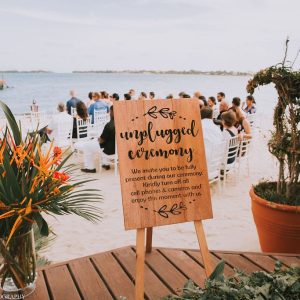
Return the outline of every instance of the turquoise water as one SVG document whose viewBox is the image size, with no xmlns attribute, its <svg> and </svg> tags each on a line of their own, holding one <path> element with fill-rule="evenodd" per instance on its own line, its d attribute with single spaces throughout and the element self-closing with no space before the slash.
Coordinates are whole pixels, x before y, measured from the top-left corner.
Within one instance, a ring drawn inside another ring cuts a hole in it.
<svg viewBox="0 0 300 300">
<path fill-rule="evenodd" d="M 116 92 L 122 95 L 132 88 L 136 90 L 137 94 L 142 91 L 148 92 L 154 91 L 158 97 L 164 98 L 170 93 L 176 95 L 180 92 L 183 91 L 192 95 L 194 91 L 199 90 L 206 96 L 216 96 L 217 92 L 223 91 L 226 95 L 227 100 L 231 102 L 232 97 L 238 96 L 243 100 L 247 94 L 245 88 L 249 77 L 239 76 L 214 76 L 192 75 L 165 75 L 143 74 L 89 74 L 85 73 L 77 74 L 67 74 L 45 73 L 38 74 L 28 73 L 17 73 L 13 74 L 3 74 L 5 79 L 10 88 L 0 91 L 0 99 L 8 104 L 11 108 L 13 112 L 17 114 L 29 112 L 29 107 L 35 98 L 41 110 L 46 111 L 54 110 L 58 102 L 69 100 L 69 91 L 73 89 L 77 92 L 77 97 L 87 102 L 87 96 L 88 92 L 105 90 L 110 93 Z M 255 94 L 259 111 L 269 116 L 272 113 L 276 99 L 276 95 L 275 90 L 271 87 L 265 87 Z"/>
</svg>

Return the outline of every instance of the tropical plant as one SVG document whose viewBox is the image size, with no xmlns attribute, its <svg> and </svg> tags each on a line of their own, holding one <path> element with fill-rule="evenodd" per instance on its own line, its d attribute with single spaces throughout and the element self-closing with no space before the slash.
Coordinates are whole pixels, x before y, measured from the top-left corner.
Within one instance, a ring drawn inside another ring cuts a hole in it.
<svg viewBox="0 0 300 300">
<path fill-rule="evenodd" d="M 14 238 L 25 236 L 32 228 L 33 224 L 37 224 L 41 236 L 48 236 L 50 229 L 42 214 L 56 215 L 75 214 L 87 220 L 94 222 L 100 220 L 101 210 L 93 205 L 101 200 L 98 189 L 84 189 L 82 185 L 91 180 L 79 181 L 73 181 L 71 177 L 75 169 L 73 165 L 65 165 L 71 154 L 65 156 L 60 148 L 51 146 L 46 153 L 42 152 L 40 138 L 37 132 L 28 135 L 22 140 L 21 127 L 17 123 L 12 113 L 6 104 L 0 101 L 0 105 L 4 112 L 9 125 L 5 128 L 3 137 L 0 142 L 0 252 L 5 261 L 0 270 L 1 287 L 7 278 L 12 278 L 18 288 L 22 288 L 27 284 L 33 281 L 35 277 L 35 270 L 29 271 L 25 253 L 32 250 L 24 238 L 24 247 L 20 247 L 20 239 L 17 243 Z"/>
<path fill-rule="evenodd" d="M 264 271 L 260 271 L 254 272 L 248 275 L 238 270 L 232 277 L 226 278 L 225 279 L 224 272 L 225 261 L 221 261 L 208 279 L 206 280 L 204 288 L 201 288 L 196 285 L 190 280 L 184 285 L 182 296 L 170 295 L 162 299 L 165 300 L 249 300 L 300 300 L 300 270 L 299 266 L 295 266 L 284 269 L 280 262 L 276 262 L 274 270 L 271 274 Z"/>
<path fill-rule="evenodd" d="M 268 200 L 294 205 L 300 205 L 300 115 L 300 71 L 293 70 L 293 64 L 286 66 L 286 58 L 288 46 L 288 41 L 287 39 L 285 56 L 283 62 L 279 64 L 262 70 L 255 74 L 252 79 L 248 82 L 247 89 L 249 93 L 253 94 L 256 88 L 263 85 L 274 84 L 278 94 L 278 101 L 275 108 L 273 120 L 274 127 L 271 138 L 268 144 L 270 153 L 275 156 L 279 164 L 279 172 L 276 187 L 276 195 L 273 194 Z M 268 190 L 272 189 L 271 183 Z"/>
</svg>

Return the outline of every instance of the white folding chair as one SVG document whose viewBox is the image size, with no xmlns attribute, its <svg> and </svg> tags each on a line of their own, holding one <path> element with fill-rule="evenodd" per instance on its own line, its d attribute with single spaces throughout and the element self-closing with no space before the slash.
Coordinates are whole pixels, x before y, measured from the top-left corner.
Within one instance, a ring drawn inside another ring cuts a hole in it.
<svg viewBox="0 0 300 300">
<path fill-rule="evenodd" d="M 71 108 L 71 116 L 76 117 L 77 113 L 76 108 L 72 107 Z"/>
<path fill-rule="evenodd" d="M 234 171 L 237 163 L 237 159 L 239 148 L 240 141 L 239 140 L 237 136 L 230 138 L 225 149 L 225 156 L 224 156 L 222 165 L 221 170 L 221 180 L 223 180 L 223 185 L 226 185 L 227 175 L 230 173 Z"/>
<path fill-rule="evenodd" d="M 246 162 L 247 170 L 247 175 L 249 176 L 250 171 L 249 158 L 249 154 L 251 147 L 252 143 L 251 139 L 245 139 L 244 137 L 244 139 L 240 141 L 238 156 L 238 174 L 240 174 L 240 170 L 241 164 L 244 160 Z"/>
<path fill-rule="evenodd" d="M 221 170 L 226 144 L 226 142 L 224 141 L 220 143 L 215 145 L 212 150 L 214 150 L 212 152 L 213 154 L 208 162 L 207 169 L 208 167 L 208 172 L 209 184 L 216 182 L 218 183 L 218 187 L 220 187 L 221 174 Z"/>
<path fill-rule="evenodd" d="M 89 133 L 91 125 L 91 119 L 89 116 L 86 120 L 80 119 L 76 119 L 77 131 L 77 140 L 87 139 L 90 138 Z"/>
<path fill-rule="evenodd" d="M 107 110 L 94 110 L 94 124 L 92 124 L 91 133 L 89 134 L 93 137 L 99 137 L 101 134 L 103 130 L 105 125 L 109 122 L 109 114 L 105 111 Z"/>
<path fill-rule="evenodd" d="M 70 118 L 70 120 L 63 120 L 57 123 L 58 125 L 58 129 L 55 133 L 55 135 L 53 138 L 54 141 L 54 145 L 59 147 L 62 148 L 67 148 L 72 147 L 72 139 L 73 123 L 73 119 Z"/>
</svg>

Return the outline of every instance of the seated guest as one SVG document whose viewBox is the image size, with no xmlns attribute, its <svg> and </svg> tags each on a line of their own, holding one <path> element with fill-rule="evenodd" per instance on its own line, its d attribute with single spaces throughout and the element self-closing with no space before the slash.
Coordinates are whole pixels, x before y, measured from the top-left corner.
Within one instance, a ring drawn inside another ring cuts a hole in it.
<svg viewBox="0 0 300 300">
<path fill-rule="evenodd" d="M 103 153 L 109 156 L 110 155 L 114 155 L 115 153 L 115 130 L 114 115 L 113 106 L 111 106 L 110 111 L 110 120 L 105 126 L 99 140 L 100 148 L 104 149 L 103 150 Z M 101 166 L 107 170 L 110 169 L 110 166 L 105 164 L 104 160 Z"/>
<path fill-rule="evenodd" d="M 219 109 L 220 113 L 222 111 L 222 107 L 223 107 L 227 106 L 227 110 L 226 108 L 227 111 L 229 106 L 226 100 L 225 99 L 225 93 L 223 92 L 219 92 L 217 95 L 217 100 L 219 104 Z"/>
<path fill-rule="evenodd" d="M 141 92 L 139 98 L 138 96 L 138 100 L 147 100 L 147 94 L 145 92 Z"/>
<path fill-rule="evenodd" d="M 211 96 L 208 99 L 208 105 L 213 111 L 213 119 L 216 119 L 218 117 L 219 113 L 219 112 L 218 108 L 216 104 L 216 100 L 215 97 Z"/>
<path fill-rule="evenodd" d="M 238 97 L 234 97 L 232 100 L 232 106 L 228 109 L 233 109 L 235 111 L 239 111 L 237 112 L 241 115 L 244 115 L 245 117 L 245 114 L 243 110 L 242 110 L 240 106 L 241 104 L 241 99 Z"/>
<path fill-rule="evenodd" d="M 209 178 L 210 179 L 216 175 L 211 173 L 215 171 L 209 167 L 215 168 L 213 162 L 216 155 L 220 158 L 220 163 L 221 165 L 222 154 L 224 151 L 224 147 L 220 147 L 224 141 L 222 133 L 217 125 L 215 125 L 212 118 L 213 116 L 213 110 L 209 107 L 203 107 L 201 110 L 201 120 L 203 135 L 205 149 L 207 165 L 208 168 Z"/>
<path fill-rule="evenodd" d="M 39 108 L 39 107 L 35 99 L 34 98 L 31 107 L 30 105 L 31 112 L 38 112 Z"/>
<path fill-rule="evenodd" d="M 219 114 L 215 120 L 214 118 L 214 123 L 217 125 L 219 125 L 221 130 L 223 131 L 223 124 L 221 118 L 222 114 L 227 111 L 228 111 L 229 108 L 227 102 L 225 101 L 221 102 L 220 103 L 219 108 L 220 106 Z"/>
<path fill-rule="evenodd" d="M 246 106 L 244 109 L 244 102 L 242 108 L 245 113 L 248 114 L 255 114 L 256 112 L 256 106 L 254 104 L 256 103 L 254 97 L 252 95 L 248 95 L 246 98 Z"/>
<path fill-rule="evenodd" d="M 109 112 L 109 108 L 110 106 L 106 101 L 101 99 L 100 93 L 96 92 L 93 94 L 93 98 L 95 102 L 90 106 L 88 110 L 88 114 L 92 117 L 92 119 L 91 123 L 94 124 L 94 111 L 97 110 L 104 110 L 107 112 Z"/>
<path fill-rule="evenodd" d="M 117 101 L 119 101 L 119 95 L 117 93 L 113 93 L 110 97 L 112 101 L 112 102 Z"/>
<path fill-rule="evenodd" d="M 48 138 L 51 140 L 55 140 L 55 139 L 58 135 L 59 130 L 59 126 L 61 126 L 63 122 L 64 123 L 71 128 L 72 128 L 73 119 L 65 110 L 65 104 L 63 103 L 59 103 L 57 107 L 58 113 L 53 116 L 52 119 L 49 124 L 46 128 L 46 133 L 48 134 Z"/>
<path fill-rule="evenodd" d="M 207 106 L 208 105 L 207 102 L 206 97 L 202 95 L 200 96 L 199 97 L 199 101 L 202 101 L 203 102 L 203 106 Z"/>
<path fill-rule="evenodd" d="M 149 99 L 151 100 L 155 99 L 155 93 L 153 92 L 149 92 Z"/>
<path fill-rule="evenodd" d="M 251 138 L 251 128 L 250 123 L 245 116 L 245 113 L 241 110 L 240 105 L 240 98 L 236 97 L 232 99 L 232 106 L 229 110 L 233 111 L 235 113 L 236 121 L 235 127 L 237 128 L 239 134 L 246 138 Z"/>
<path fill-rule="evenodd" d="M 174 98 L 173 94 L 168 94 L 170 95 L 166 96 L 166 99 L 173 99 Z"/>
<path fill-rule="evenodd" d="M 223 125 L 224 130 L 223 131 L 223 137 L 225 141 L 229 142 L 230 139 L 238 135 L 238 132 L 235 126 L 236 122 L 236 116 L 234 112 L 232 111 L 227 111 L 222 114 L 221 118 Z M 227 162 L 228 164 L 232 164 L 235 160 L 235 158 L 229 158 Z M 233 151 L 235 149 L 230 149 L 230 151 Z"/>
<path fill-rule="evenodd" d="M 89 99 L 86 104 L 86 105 L 88 109 L 90 105 L 94 103 L 93 96 L 93 92 L 89 92 L 88 97 Z"/>
<path fill-rule="evenodd" d="M 71 98 L 68 100 L 66 104 L 67 108 L 67 113 L 71 115 L 71 107 L 76 108 L 77 103 L 80 101 L 76 96 L 75 98 L 75 91 L 71 90 L 70 93 Z"/>
<path fill-rule="evenodd" d="M 110 111 L 110 121 L 106 124 L 102 133 L 98 140 L 94 139 L 95 140 L 81 141 L 75 143 L 74 147 L 79 150 L 83 152 L 84 168 L 80 170 L 86 173 L 96 173 L 96 167 L 94 159 L 96 153 L 102 148 L 105 155 L 107 155 L 103 157 L 105 158 L 101 166 L 107 170 L 111 167 L 107 163 L 107 159 L 109 159 L 109 156 L 115 154 L 115 128 L 114 121 L 113 106 L 111 106 Z"/>
<path fill-rule="evenodd" d="M 135 90 L 134 89 L 130 89 L 128 92 L 129 96 L 130 94 L 130 99 L 124 99 L 127 100 L 135 100 Z"/>
<path fill-rule="evenodd" d="M 81 119 L 85 121 L 87 120 L 89 116 L 88 115 L 88 111 L 86 106 L 83 101 L 79 101 L 76 106 L 76 115 L 73 119 L 73 129 L 72 138 L 79 138 L 77 134 L 77 119 Z M 86 136 L 85 134 L 84 136 L 80 136 L 80 138 L 85 138 Z"/>
<path fill-rule="evenodd" d="M 124 94 L 124 100 L 131 100 L 132 99 L 130 94 L 126 93 L 128 94 Z"/>
<path fill-rule="evenodd" d="M 190 98 L 192 97 L 188 94 L 184 93 L 182 96 L 182 98 Z"/>
<path fill-rule="evenodd" d="M 193 95 L 193 98 L 198 99 L 199 99 L 200 95 L 201 97 L 202 95 L 200 91 L 195 91 Z"/>
</svg>

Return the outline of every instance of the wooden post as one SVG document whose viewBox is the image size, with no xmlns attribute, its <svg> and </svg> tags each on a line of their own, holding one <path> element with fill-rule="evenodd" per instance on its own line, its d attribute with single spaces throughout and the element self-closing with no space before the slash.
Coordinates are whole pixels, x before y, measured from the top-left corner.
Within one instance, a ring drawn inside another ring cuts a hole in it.
<svg viewBox="0 0 300 300">
<path fill-rule="evenodd" d="M 146 253 L 151 253 L 152 249 L 152 239 L 153 231 L 153 227 L 149 227 L 148 229 L 147 227 L 146 234 Z"/>
<path fill-rule="evenodd" d="M 213 269 L 211 264 L 210 255 L 207 244 L 203 227 L 202 221 L 194 221 L 195 228 L 199 245 L 199 246 L 203 260 L 205 271 L 207 278 L 212 273 Z"/>
<path fill-rule="evenodd" d="M 145 253 L 145 228 L 140 228 L 142 229 L 137 229 L 136 242 L 136 271 L 135 290 L 135 300 L 144 300 L 144 273 Z"/>
</svg>

